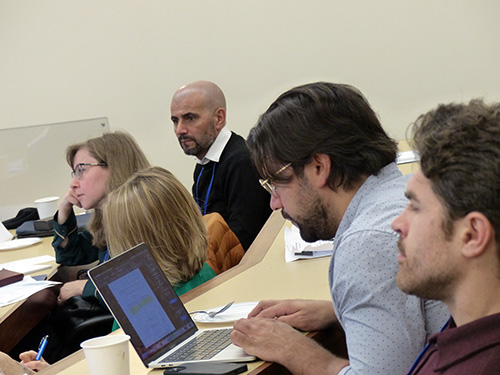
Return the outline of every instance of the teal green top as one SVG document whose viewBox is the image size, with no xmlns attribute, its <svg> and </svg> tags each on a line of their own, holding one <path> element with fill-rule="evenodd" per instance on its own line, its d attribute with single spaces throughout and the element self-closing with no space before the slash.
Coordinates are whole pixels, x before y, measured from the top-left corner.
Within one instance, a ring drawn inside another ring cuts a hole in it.
<svg viewBox="0 0 500 375">
<path fill-rule="evenodd" d="M 193 278 L 188 281 L 177 284 L 174 288 L 175 292 L 180 296 L 216 276 L 215 272 L 206 262 L 202 269 L 198 273 L 193 276 Z M 112 332 L 120 328 L 116 320 L 114 320 L 112 328 Z"/>
<path fill-rule="evenodd" d="M 206 262 L 202 269 L 188 281 L 177 284 L 174 289 L 179 296 L 180 296 L 216 276 L 216 274 L 210 266 Z"/>
</svg>

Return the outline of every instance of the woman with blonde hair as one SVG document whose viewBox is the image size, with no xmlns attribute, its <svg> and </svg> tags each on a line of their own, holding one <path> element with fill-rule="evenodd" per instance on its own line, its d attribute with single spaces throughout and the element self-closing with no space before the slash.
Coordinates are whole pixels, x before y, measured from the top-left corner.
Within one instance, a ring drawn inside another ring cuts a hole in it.
<svg viewBox="0 0 500 375">
<path fill-rule="evenodd" d="M 61 200 L 58 211 L 54 217 L 54 239 L 52 243 L 56 256 L 56 262 L 65 266 L 85 265 L 96 261 L 103 262 L 108 258 L 107 243 L 102 221 L 102 205 L 109 193 L 118 187 L 137 171 L 150 166 L 149 162 L 132 136 L 124 132 L 111 132 L 67 147 L 66 159 L 72 171 L 72 179 L 67 193 Z M 20 353 L 33 348 L 39 343 L 41 336 L 50 333 L 50 339 L 43 356 L 50 362 L 55 362 L 76 348 L 64 341 L 76 324 L 73 315 L 77 306 L 81 306 L 86 314 L 90 311 L 108 312 L 91 281 L 86 279 L 66 282 L 61 286 L 55 307 L 51 310 L 49 315 L 26 334 L 22 333 L 22 338 L 19 343 L 9 354 L 15 359 Z M 89 210 L 93 210 L 88 224 L 84 230 L 79 233 L 73 206 Z M 77 321 L 88 319 L 92 315 L 83 315 Z"/>
<path fill-rule="evenodd" d="M 59 209 L 54 218 L 55 236 L 52 244 L 56 254 L 56 262 L 63 265 L 70 266 L 88 264 L 98 260 L 102 262 L 108 258 L 106 240 L 102 223 L 102 215 L 101 206 L 108 193 L 114 190 L 129 178 L 134 172 L 150 166 L 146 157 L 132 136 L 123 132 L 112 132 L 68 147 L 66 156 L 68 164 L 72 170 L 72 178 L 69 190 L 60 202 Z M 58 301 L 62 303 L 76 295 L 81 295 L 85 299 L 91 300 L 95 299 L 95 288 L 89 280 L 77 280 L 63 284 L 61 288 Z M 79 234 L 73 205 L 88 210 L 93 209 L 93 214 L 85 230 Z"/>
<path fill-rule="evenodd" d="M 142 242 L 146 243 L 179 296 L 217 275 L 206 262 L 208 242 L 205 223 L 195 201 L 188 191 L 172 173 L 160 167 L 151 167 L 136 173 L 121 186 L 109 194 L 103 208 L 103 222 L 111 255 L 115 256 Z"/>
<path fill-rule="evenodd" d="M 216 272 L 206 263 L 209 246 L 205 222 L 195 201 L 188 191 L 170 171 L 159 167 L 150 167 L 135 173 L 120 186 L 108 193 L 105 200 L 99 207 L 101 218 L 102 235 L 108 244 L 111 258 L 143 242 L 146 243 L 165 274 L 179 296 L 216 276 Z M 26 366 L 36 369 L 48 366 L 47 362 L 34 360 L 36 351 L 21 353 L 21 358 Z M 234 257 L 238 262 L 244 253 L 243 249 L 236 237 L 227 226 L 226 232 L 234 239 L 230 244 L 231 249 L 236 250 Z M 113 330 L 119 327 L 115 321 Z"/>
</svg>

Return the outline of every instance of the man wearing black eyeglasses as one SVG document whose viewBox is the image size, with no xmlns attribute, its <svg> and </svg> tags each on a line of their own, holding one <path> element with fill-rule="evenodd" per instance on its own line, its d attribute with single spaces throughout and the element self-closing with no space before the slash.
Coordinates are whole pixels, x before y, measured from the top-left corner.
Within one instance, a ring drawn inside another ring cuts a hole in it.
<svg viewBox="0 0 500 375">
<path fill-rule="evenodd" d="M 405 207 L 404 193 L 406 181 L 396 165 L 397 143 L 386 134 L 373 110 L 360 92 L 351 86 L 320 82 L 294 88 L 281 95 L 260 118 L 257 125 L 250 131 L 248 142 L 252 157 L 262 178 L 261 184 L 271 195 L 271 206 L 298 227 L 302 238 L 309 242 L 335 239 L 329 274 L 332 301 L 291 300 L 285 301 L 261 301 L 246 319 L 235 322 L 232 337 L 234 343 L 262 359 L 282 364 L 295 374 L 404 374 L 425 343 L 428 334 L 436 332 L 447 319 L 449 313 L 442 304 L 407 295 L 398 290 L 395 280 L 397 269 L 397 238 L 391 228 L 391 222 Z M 291 327 L 307 331 L 319 330 L 335 324 L 345 331 L 348 359 L 333 355 Z"/>
</svg>

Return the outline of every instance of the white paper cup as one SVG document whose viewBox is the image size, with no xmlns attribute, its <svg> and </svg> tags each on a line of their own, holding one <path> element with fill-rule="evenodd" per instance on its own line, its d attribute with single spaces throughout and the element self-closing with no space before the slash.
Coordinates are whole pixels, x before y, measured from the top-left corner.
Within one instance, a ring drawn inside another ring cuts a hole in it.
<svg viewBox="0 0 500 375">
<path fill-rule="evenodd" d="M 58 208 L 59 201 L 59 197 L 58 196 L 54 196 L 52 197 L 48 197 L 35 200 L 35 202 L 40 219 L 51 218 L 56 212 Z"/>
<path fill-rule="evenodd" d="M 81 343 L 88 365 L 90 375 L 100 375 L 104 374 L 109 375 L 130 375 L 129 354 L 129 335 L 108 335 L 87 340 Z"/>
</svg>

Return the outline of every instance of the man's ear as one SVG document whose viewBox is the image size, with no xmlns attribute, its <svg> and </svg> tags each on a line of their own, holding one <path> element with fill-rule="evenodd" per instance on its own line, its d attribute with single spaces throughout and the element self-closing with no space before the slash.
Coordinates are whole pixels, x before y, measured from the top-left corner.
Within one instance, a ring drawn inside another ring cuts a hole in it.
<svg viewBox="0 0 500 375">
<path fill-rule="evenodd" d="M 226 120 L 226 111 L 224 108 L 220 107 L 215 111 L 214 115 L 215 119 L 215 126 L 217 131 L 219 131 L 225 126 Z"/>
<path fill-rule="evenodd" d="M 311 167 L 308 174 L 309 180 L 311 184 L 320 188 L 327 185 L 328 179 L 330 174 L 331 162 L 330 157 L 326 154 L 319 153 L 314 155 L 312 160 L 310 164 Z"/>
<path fill-rule="evenodd" d="M 462 243 L 462 254 L 468 258 L 473 258 L 482 255 L 494 239 L 494 230 L 490 222 L 483 213 L 472 211 L 461 220 L 460 226 L 462 230 L 462 235 L 461 239 Z"/>
</svg>

